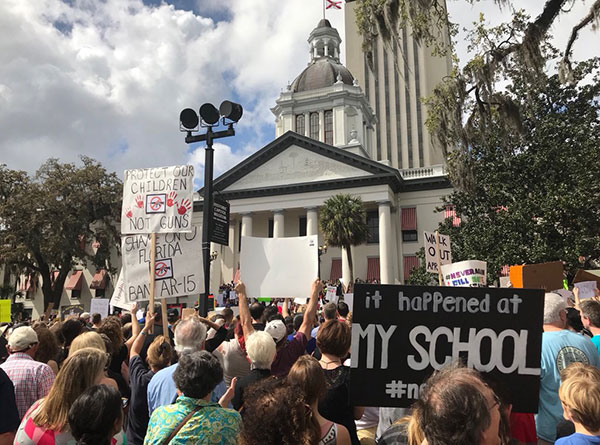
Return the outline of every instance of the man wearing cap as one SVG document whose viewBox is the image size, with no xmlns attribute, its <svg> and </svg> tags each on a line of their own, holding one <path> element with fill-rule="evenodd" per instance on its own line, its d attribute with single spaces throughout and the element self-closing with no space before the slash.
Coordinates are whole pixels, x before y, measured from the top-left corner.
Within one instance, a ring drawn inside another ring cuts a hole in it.
<svg viewBox="0 0 600 445">
<path fill-rule="evenodd" d="M 38 338 L 36 333 L 30 326 L 23 326 L 14 330 L 9 337 L 8 344 L 10 354 L 7 360 L 0 367 L 8 375 L 14 386 L 15 396 L 19 415 L 21 419 L 34 402 L 46 396 L 49 392 L 55 377 L 54 373 L 50 367 L 43 363 L 35 361 L 34 357 L 38 347 Z"/>
<path fill-rule="evenodd" d="M 284 323 L 279 319 L 275 319 L 268 322 L 265 327 L 264 331 L 270 334 L 277 346 L 277 353 L 271 367 L 272 374 L 278 377 L 285 376 L 298 358 L 305 353 L 305 349 L 311 332 L 313 320 L 315 319 L 318 303 L 318 297 L 323 287 L 321 281 L 317 278 L 312 284 L 311 296 L 305 312 L 302 324 L 291 341 L 286 339 L 287 329 Z M 239 298 L 240 318 L 244 332 L 244 337 L 247 339 L 254 330 L 251 323 L 251 319 L 246 294 L 245 287 L 242 282 L 238 282 L 235 289 Z"/>
</svg>

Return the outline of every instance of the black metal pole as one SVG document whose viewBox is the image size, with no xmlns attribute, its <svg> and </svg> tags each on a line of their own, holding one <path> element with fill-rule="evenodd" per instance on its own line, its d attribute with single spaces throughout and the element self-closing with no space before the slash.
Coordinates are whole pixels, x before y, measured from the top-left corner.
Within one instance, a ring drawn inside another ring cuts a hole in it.
<svg viewBox="0 0 600 445">
<path fill-rule="evenodd" d="M 208 313 L 208 296 L 210 292 L 210 226 L 212 205 L 213 171 L 213 164 L 214 150 L 212 145 L 213 135 L 212 128 L 209 126 L 206 136 L 204 183 L 203 212 L 202 235 L 202 247 L 204 263 L 204 275 L 205 285 L 204 294 L 200 295 L 199 308 L 199 314 L 205 318 Z"/>
</svg>

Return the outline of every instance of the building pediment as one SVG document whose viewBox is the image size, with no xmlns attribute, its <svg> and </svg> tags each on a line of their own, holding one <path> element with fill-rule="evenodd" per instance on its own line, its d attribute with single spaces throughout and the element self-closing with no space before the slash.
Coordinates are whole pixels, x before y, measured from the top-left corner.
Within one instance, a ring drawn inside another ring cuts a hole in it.
<svg viewBox="0 0 600 445">
<path fill-rule="evenodd" d="M 215 180 L 214 189 L 223 195 L 230 195 L 238 197 L 242 195 L 265 194 L 269 191 L 273 194 L 291 193 L 309 188 L 316 189 L 338 187 L 343 188 L 352 187 L 358 184 L 388 183 L 395 192 L 401 187 L 402 179 L 398 170 L 347 151 L 309 138 L 290 131 L 284 134 Z"/>
</svg>

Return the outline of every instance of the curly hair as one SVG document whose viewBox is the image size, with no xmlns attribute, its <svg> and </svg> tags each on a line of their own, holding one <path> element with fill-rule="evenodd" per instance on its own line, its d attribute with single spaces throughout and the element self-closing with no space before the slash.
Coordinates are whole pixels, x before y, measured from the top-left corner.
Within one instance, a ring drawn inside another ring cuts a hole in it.
<svg viewBox="0 0 600 445">
<path fill-rule="evenodd" d="M 173 375 L 173 379 L 177 388 L 187 397 L 199 399 L 206 397 L 215 388 L 217 384 L 223 380 L 223 371 L 220 363 L 218 359 L 206 350 L 186 353 L 181 355 L 177 368 Z"/>
<path fill-rule="evenodd" d="M 35 354 L 34 360 L 44 363 L 47 363 L 51 360 L 55 360 L 60 350 L 59 342 L 54 333 L 48 329 L 44 324 L 36 324 L 33 328 L 38 337 L 39 346 Z"/>
<path fill-rule="evenodd" d="M 240 437 L 240 445 L 247 445 L 278 444 L 285 445 L 310 445 L 318 443 L 321 433 L 315 429 L 311 420 L 311 409 L 305 399 L 302 389 L 281 379 L 267 378 L 249 387 L 244 393 L 244 409 L 242 413 L 243 425 Z"/>
<path fill-rule="evenodd" d="M 111 342 L 111 347 L 109 351 L 107 347 L 108 352 L 112 355 L 116 354 L 120 349 L 124 342 L 123 341 L 122 326 L 119 318 L 115 316 L 109 316 L 103 320 L 97 332 L 100 334 L 105 334 L 109 338 Z"/>
</svg>

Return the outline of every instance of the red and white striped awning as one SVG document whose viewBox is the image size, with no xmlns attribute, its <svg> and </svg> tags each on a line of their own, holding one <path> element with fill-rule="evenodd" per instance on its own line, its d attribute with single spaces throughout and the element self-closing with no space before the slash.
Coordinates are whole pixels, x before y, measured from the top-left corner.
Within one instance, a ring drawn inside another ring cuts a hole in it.
<svg viewBox="0 0 600 445">
<path fill-rule="evenodd" d="M 101 269 L 96 272 L 96 273 L 92 279 L 90 286 L 90 289 L 105 289 L 106 287 L 107 281 L 108 275 L 107 277 L 107 272 L 105 269 Z"/>
<path fill-rule="evenodd" d="M 336 258 L 332 259 L 330 275 L 330 281 L 333 282 L 337 281 L 338 279 L 342 277 L 342 262 L 341 258 Z"/>
<path fill-rule="evenodd" d="M 367 280 L 370 281 L 377 280 L 379 283 L 380 279 L 380 257 L 368 257 L 367 270 Z"/>
<path fill-rule="evenodd" d="M 456 211 L 454 206 L 446 206 L 445 208 L 444 217 L 445 219 L 450 218 L 452 218 L 452 223 L 453 227 L 459 227 L 461 223 L 461 218 L 456 216 Z"/>
<path fill-rule="evenodd" d="M 401 230 L 406 231 L 412 231 L 417 230 L 417 225 L 416 210 L 415 206 L 410 208 L 401 208 Z"/>
<path fill-rule="evenodd" d="M 403 257 L 404 263 L 404 277 L 405 283 L 408 279 L 413 269 L 419 267 L 419 261 L 417 256 L 413 255 L 409 256 L 405 256 Z"/>
</svg>

